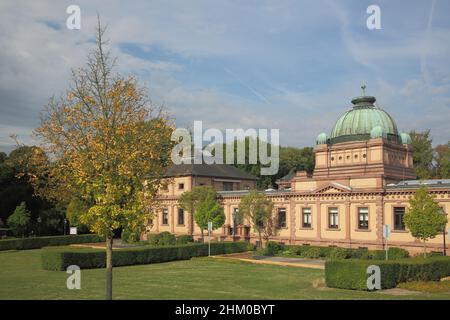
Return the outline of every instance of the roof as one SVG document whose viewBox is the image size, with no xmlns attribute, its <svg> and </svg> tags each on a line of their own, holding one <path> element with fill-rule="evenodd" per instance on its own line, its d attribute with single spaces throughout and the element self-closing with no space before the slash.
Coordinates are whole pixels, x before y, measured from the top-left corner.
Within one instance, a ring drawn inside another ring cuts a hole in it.
<svg viewBox="0 0 450 320">
<path fill-rule="evenodd" d="M 166 172 L 166 177 L 183 176 L 201 176 L 205 177 L 226 178 L 231 179 L 254 180 L 258 180 L 258 178 L 246 172 L 231 165 L 223 164 L 182 164 L 178 165 L 173 165 L 168 168 Z"/>
<path fill-rule="evenodd" d="M 296 173 L 296 172 L 295 168 L 294 168 L 290 170 L 289 173 L 277 180 L 277 182 L 290 182 L 294 177 Z"/>
<path fill-rule="evenodd" d="M 430 179 L 426 180 L 404 180 L 397 183 L 386 184 L 386 188 L 389 189 L 396 189 L 417 188 L 422 186 L 433 187 L 439 187 L 450 188 L 450 179 Z"/>
</svg>

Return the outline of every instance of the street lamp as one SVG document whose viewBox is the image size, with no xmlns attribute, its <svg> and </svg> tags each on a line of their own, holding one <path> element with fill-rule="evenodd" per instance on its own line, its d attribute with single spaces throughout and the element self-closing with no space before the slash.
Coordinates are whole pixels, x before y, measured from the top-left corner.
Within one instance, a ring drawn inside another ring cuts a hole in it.
<svg viewBox="0 0 450 320">
<path fill-rule="evenodd" d="M 38 228 L 38 236 L 40 236 L 41 230 L 40 232 L 41 226 L 40 228 L 42 220 L 40 216 L 37 218 Z"/>
<path fill-rule="evenodd" d="M 66 235 L 66 228 L 67 220 L 68 219 L 64 218 L 64 235 Z"/>
</svg>

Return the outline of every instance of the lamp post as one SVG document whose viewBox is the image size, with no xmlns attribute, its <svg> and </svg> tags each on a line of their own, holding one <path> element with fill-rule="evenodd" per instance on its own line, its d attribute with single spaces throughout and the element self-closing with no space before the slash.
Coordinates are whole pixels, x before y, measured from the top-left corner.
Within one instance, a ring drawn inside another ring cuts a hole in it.
<svg viewBox="0 0 450 320">
<path fill-rule="evenodd" d="M 232 214 L 233 218 L 233 242 L 235 241 L 236 231 L 236 213 L 234 210 Z"/>
<path fill-rule="evenodd" d="M 38 235 L 39 237 L 41 233 L 40 228 L 41 230 L 41 224 L 42 220 L 40 216 L 39 215 L 37 219 L 38 227 Z"/>
</svg>

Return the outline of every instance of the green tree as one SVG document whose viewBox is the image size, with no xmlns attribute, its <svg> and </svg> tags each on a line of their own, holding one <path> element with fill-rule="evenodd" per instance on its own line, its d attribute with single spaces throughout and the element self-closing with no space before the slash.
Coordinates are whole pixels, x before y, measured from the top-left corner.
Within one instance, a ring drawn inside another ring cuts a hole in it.
<svg viewBox="0 0 450 320">
<path fill-rule="evenodd" d="M 88 227 L 84 224 L 81 222 L 80 218 L 84 212 L 88 211 L 92 204 L 87 203 L 81 199 L 79 199 L 75 197 L 73 197 L 68 204 L 66 208 L 66 216 L 68 220 L 70 225 L 78 228 L 78 232 L 81 233 L 85 233 L 88 231 Z"/>
<path fill-rule="evenodd" d="M 239 215 L 243 219 L 248 219 L 252 227 L 258 234 L 259 241 L 262 246 L 263 242 L 263 234 L 267 243 L 270 236 L 274 235 L 276 227 L 273 217 L 272 213 L 273 209 L 273 204 L 270 199 L 267 199 L 263 193 L 253 190 L 248 194 L 242 197 L 241 201 L 239 205 Z"/>
<path fill-rule="evenodd" d="M 183 193 L 180 197 L 178 202 L 181 208 L 189 212 L 190 212 L 191 216 L 195 219 L 196 213 L 201 203 L 205 202 L 209 198 L 216 199 L 217 195 L 214 189 L 210 186 L 194 186 L 191 191 L 187 191 Z M 202 241 L 204 238 L 203 230 L 206 228 L 201 229 L 201 235 Z"/>
<path fill-rule="evenodd" d="M 15 236 L 20 236 L 24 237 L 27 230 L 29 226 L 31 216 L 29 210 L 27 210 L 25 202 L 21 202 L 19 206 L 17 206 L 13 214 L 7 219 L 7 223 L 9 227 L 12 231 Z"/>
<path fill-rule="evenodd" d="M 222 227 L 225 221 L 225 215 L 223 209 L 217 201 L 215 197 L 210 196 L 199 202 L 198 207 L 194 216 L 195 221 L 201 230 L 202 236 L 203 239 L 203 230 L 207 230 L 208 226 L 208 222 L 211 221 L 212 223 L 212 230 L 218 229 L 218 228 Z"/>
<path fill-rule="evenodd" d="M 423 254 L 426 255 L 426 241 L 433 238 L 444 229 L 447 222 L 447 218 L 432 195 L 429 194 L 426 187 L 421 187 L 409 201 L 410 207 L 404 215 L 404 223 L 414 237 L 422 241 L 423 241 Z"/>
<path fill-rule="evenodd" d="M 7 157 L 6 153 L 2 152 L 0 152 L 0 164 L 4 162 L 5 161 Z"/>
<path fill-rule="evenodd" d="M 54 204 L 35 194 L 35 189 L 30 181 L 36 177 L 36 171 L 39 166 L 34 160 L 46 162 L 46 157 L 41 158 L 36 155 L 43 155 L 43 149 L 33 146 L 26 146 L 20 145 L 11 152 L 0 164 L 0 218 L 6 221 L 8 217 L 12 214 L 16 207 L 24 200 L 27 207 L 30 212 L 33 219 L 37 217 L 40 210 L 51 208 Z"/>
<path fill-rule="evenodd" d="M 96 38 L 96 49 L 89 54 L 86 66 L 72 72 L 71 86 L 60 99 L 51 98 L 41 118 L 40 127 L 36 129 L 36 133 L 42 140 L 52 162 L 41 174 L 50 178 L 52 189 L 51 195 L 62 201 L 66 202 L 74 196 L 89 204 L 89 209 L 81 213 L 80 222 L 87 225 L 91 231 L 106 238 L 106 299 L 112 299 L 113 258 L 113 239 L 114 231 L 121 228 L 131 231 L 140 230 L 153 215 L 157 206 L 157 195 L 163 184 L 163 176 L 167 167 L 170 163 L 170 154 L 173 144 L 171 137 L 174 128 L 163 109 L 152 104 L 144 88 L 140 87 L 134 78 L 121 76 L 114 71 L 114 62 L 111 58 L 103 36 L 105 29 L 101 27 L 99 19 Z"/>
<path fill-rule="evenodd" d="M 438 178 L 442 179 L 446 179 L 450 178 L 450 141 L 448 144 L 440 145 L 436 146 L 434 155 L 435 161 L 435 177 Z"/>
<path fill-rule="evenodd" d="M 288 174 L 291 169 L 298 170 L 304 170 L 308 172 L 312 172 L 314 168 L 314 161 L 315 161 L 313 148 L 309 147 L 302 148 L 290 147 L 280 147 L 279 152 L 279 169 L 277 174 L 270 176 L 263 176 L 260 174 L 261 170 L 261 164 L 259 161 L 259 153 L 260 143 L 267 149 L 270 156 L 272 148 L 271 143 L 260 142 L 259 138 L 255 139 L 251 137 L 246 137 L 244 141 L 240 141 L 234 140 L 231 144 L 234 150 L 234 166 L 259 178 L 257 182 L 257 187 L 260 188 L 265 189 L 269 187 L 275 187 L 277 180 Z M 238 145 L 241 145 L 245 151 L 245 164 L 237 164 L 237 157 Z M 251 164 L 250 162 L 249 153 L 252 143 L 256 148 L 257 153 L 258 151 L 257 164 Z M 227 144 L 223 144 L 223 151 L 224 159 L 226 159 L 226 150 Z"/>
<path fill-rule="evenodd" d="M 412 142 L 411 144 L 413 153 L 413 161 L 414 167 L 416 174 L 419 179 L 428 179 L 432 177 L 433 150 L 432 145 L 432 140 L 430 137 L 430 129 L 422 132 L 411 131 L 410 134 Z"/>
</svg>

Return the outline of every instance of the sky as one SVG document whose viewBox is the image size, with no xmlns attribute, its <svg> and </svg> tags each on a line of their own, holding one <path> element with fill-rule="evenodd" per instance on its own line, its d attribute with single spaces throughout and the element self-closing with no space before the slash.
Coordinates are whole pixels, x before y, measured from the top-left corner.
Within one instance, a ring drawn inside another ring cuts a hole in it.
<svg viewBox="0 0 450 320">
<path fill-rule="evenodd" d="M 431 129 L 433 144 L 447 143 L 450 138 L 450 2 L 446 0 L 303 0 L 227 0 L 209 0 L 39 1 L 1 0 L 0 5 L 0 151 L 10 152 L 16 143 L 8 136 L 14 133 L 23 144 L 40 144 L 31 132 L 39 125 L 39 114 L 52 95 L 59 96 L 70 86 L 70 70 L 84 65 L 88 52 L 92 49 L 98 13 L 107 28 L 106 36 L 113 55 L 117 57 L 117 71 L 123 75 L 135 75 L 147 89 L 153 103 L 165 105 L 179 127 L 191 127 L 194 120 L 202 120 L 204 128 L 280 129 L 280 144 L 295 147 L 313 146 L 319 132 L 329 133 L 338 117 L 351 107 L 350 99 L 361 94 L 361 84 L 367 85 L 366 94 L 377 97 L 377 105 L 385 109 L 395 119 L 399 131 Z M 68 30 L 66 8 L 74 3 L 81 8 L 81 30 Z M 380 6 L 381 29 L 367 29 L 368 5 Z"/>
</svg>

